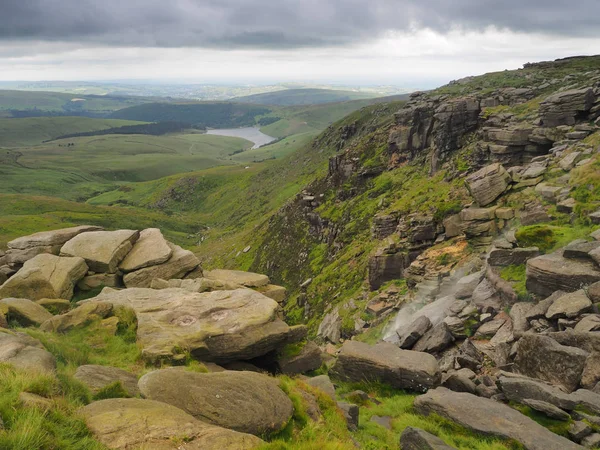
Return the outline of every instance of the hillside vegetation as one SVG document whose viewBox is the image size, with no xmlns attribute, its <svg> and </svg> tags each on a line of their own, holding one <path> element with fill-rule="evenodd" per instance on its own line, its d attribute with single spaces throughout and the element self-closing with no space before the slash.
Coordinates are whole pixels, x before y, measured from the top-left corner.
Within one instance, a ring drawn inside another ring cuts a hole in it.
<svg viewBox="0 0 600 450">
<path fill-rule="evenodd" d="M 354 91 L 323 89 L 313 89 L 306 88 L 302 89 L 290 89 L 272 92 L 257 94 L 241 97 L 237 97 L 231 100 L 236 102 L 266 105 L 286 106 L 303 105 L 313 105 L 318 104 L 340 102 L 352 100 L 364 99 L 376 97 L 376 95 L 368 93 Z"/>
</svg>

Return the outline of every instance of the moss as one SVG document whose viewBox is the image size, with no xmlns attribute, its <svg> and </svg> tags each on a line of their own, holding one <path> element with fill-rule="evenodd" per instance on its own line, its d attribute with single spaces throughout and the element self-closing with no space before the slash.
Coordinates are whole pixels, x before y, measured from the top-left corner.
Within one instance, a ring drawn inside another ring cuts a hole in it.
<svg viewBox="0 0 600 450">
<path fill-rule="evenodd" d="M 126 398 L 130 397 L 129 393 L 125 390 L 120 381 L 115 382 L 110 384 L 104 387 L 93 396 L 94 400 L 98 400 L 114 398 Z"/>
<path fill-rule="evenodd" d="M 505 267 L 501 270 L 500 275 L 504 280 L 511 282 L 513 288 L 517 294 L 519 300 L 524 301 L 530 301 L 531 297 L 527 290 L 526 285 L 526 267 L 523 263 L 523 265 L 513 265 Z"/>
<path fill-rule="evenodd" d="M 279 350 L 279 355 L 284 358 L 291 358 L 299 355 L 308 341 L 304 340 L 300 342 L 286 344 L 284 347 Z"/>
</svg>

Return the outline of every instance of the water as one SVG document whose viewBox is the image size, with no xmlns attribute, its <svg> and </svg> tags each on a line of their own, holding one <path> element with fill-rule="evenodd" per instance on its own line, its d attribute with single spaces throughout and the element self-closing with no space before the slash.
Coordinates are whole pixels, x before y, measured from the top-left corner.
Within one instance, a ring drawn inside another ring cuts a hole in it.
<svg viewBox="0 0 600 450">
<path fill-rule="evenodd" d="M 247 127 L 245 128 L 217 129 L 211 129 L 207 131 L 207 134 L 242 138 L 254 143 L 253 149 L 255 149 L 272 142 L 276 140 L 276 138 L 267 135 L 263 133 L 257 127 Z"/>
<path fill-rule="evenodd" d="M 472 266 L 468 264 L 453 271 L 450 276 L 443 279 L 427 279 L 417 285 L 417 291 L 413 300 L 410 303 L 404 304 L 398 312 L 396 317 L 390 324 L 384 333 L 384 340 L 390 342 L 398 342 L 398 336 L 396 332 L 405 328 L 411 324 L 415 319 L 421 316 L 426 316 L 434 326 L 443 321 L 448 315 L 449 309 L 455 300 L 454 294 L 457 288 L 455 283 L 469 272 Z"/>
</svg>

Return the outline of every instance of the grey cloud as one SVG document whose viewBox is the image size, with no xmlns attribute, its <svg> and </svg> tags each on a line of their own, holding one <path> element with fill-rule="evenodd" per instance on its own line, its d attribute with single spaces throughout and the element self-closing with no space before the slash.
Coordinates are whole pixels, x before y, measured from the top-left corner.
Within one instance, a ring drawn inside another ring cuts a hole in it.
<svg viewBox="0 0 600 450">
<path fill-rule="evenodd" d="M 539 32 L 568 36 L 596 36 L 600 21 L 600 0 L 579 0 L 575 2 L 558 0 L 268 0 L 0 0 L 0 40 L 19 41 L 27 40 L 68 41 L 87 44 L 172 47 L 189 46 L 227 48 L 286 48 L 340 45 L 367 40 L 392 30 L 405 31 L 413 24 L 445 32 L 456 26 L 468 29 L 481 29 L 491 25 L 516 31 Z"/>
</svg>

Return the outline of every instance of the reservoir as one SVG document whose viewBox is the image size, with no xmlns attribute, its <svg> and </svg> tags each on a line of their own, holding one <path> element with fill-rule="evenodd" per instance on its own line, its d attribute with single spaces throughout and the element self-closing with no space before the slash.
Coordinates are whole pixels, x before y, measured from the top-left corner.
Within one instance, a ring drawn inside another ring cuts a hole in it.
<svg viewBox="0 0 600 450">
<path fill-rule="evenodd" d="M 263 145 L 267 144 L 276 140 L 276 138 L 267 135 L 263 133 L 257 127 L 247 127 L 245 128 L 217 129 L 211 129 L 207 130 L 207 134 L 224 136 L 237 137 L 245 139 L 254 143 L 253 150 Z"/>
</svg>

